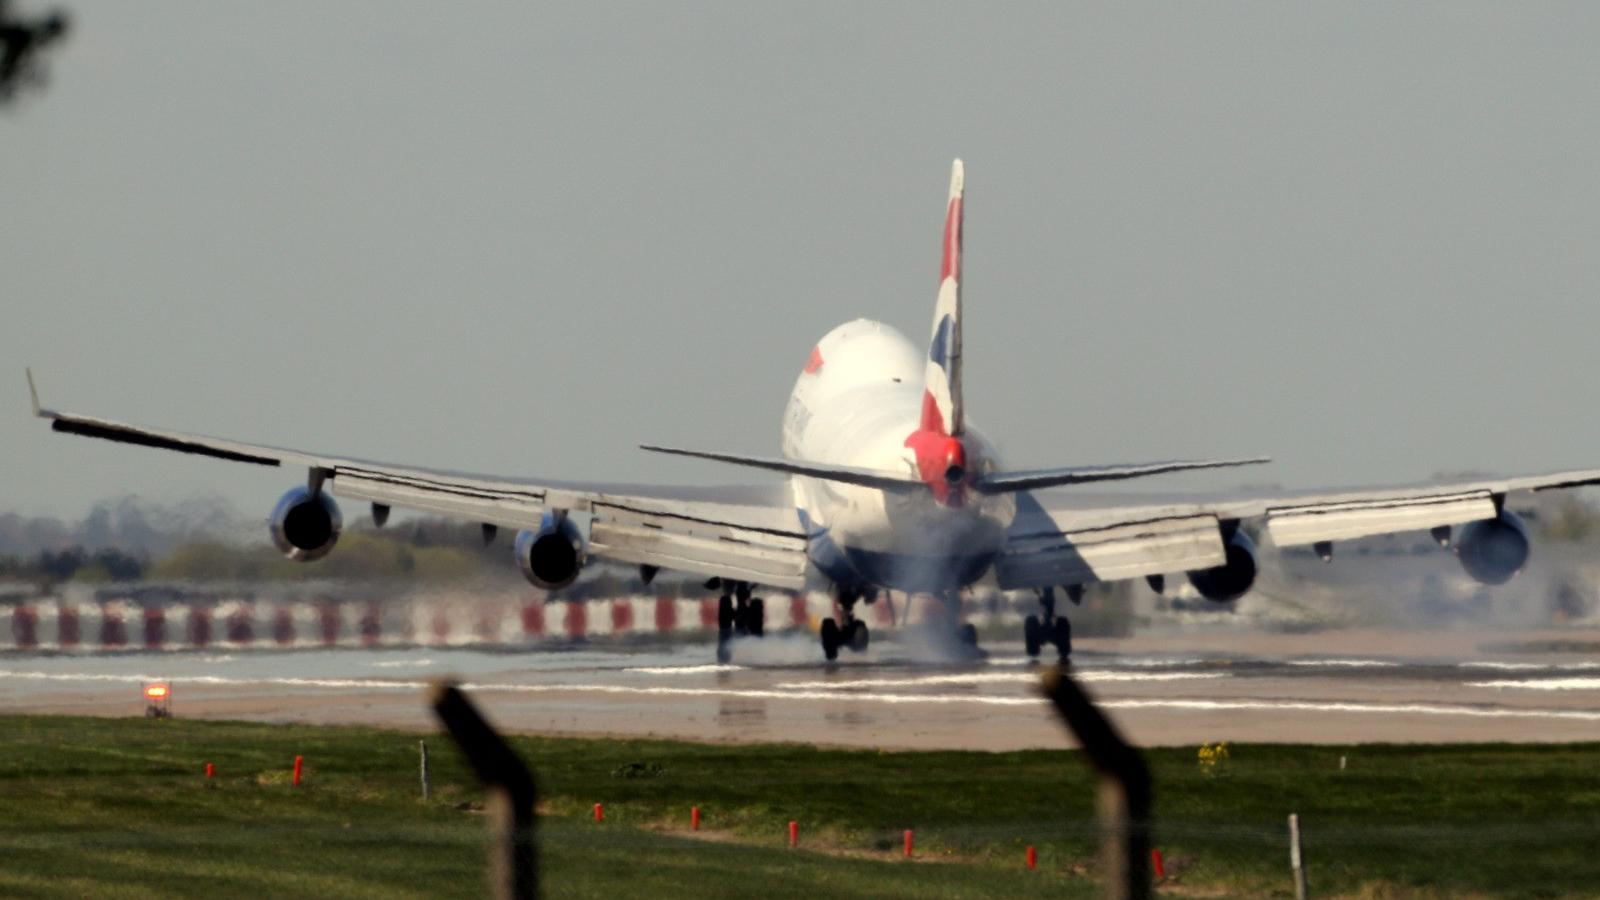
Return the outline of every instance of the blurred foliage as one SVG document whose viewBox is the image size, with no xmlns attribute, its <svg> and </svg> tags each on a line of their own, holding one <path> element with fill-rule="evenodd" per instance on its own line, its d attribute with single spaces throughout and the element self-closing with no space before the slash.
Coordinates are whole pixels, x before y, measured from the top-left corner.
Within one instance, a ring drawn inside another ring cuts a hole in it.
<svg viewBox="0 0 1600 900">
<path fill-rule="evenodd" d="M 147 574 L 151 579 L 178 581 L 233 581 L 403 578 L 410 581 L 439 582 L 481 574 L 479 554 L 468 547 L 412 544 L 404 532 L 388 533 L 357 531 L 343 534 L 334 552 L 313 566 L 289 560 L 267 544 L 241 546 L 212 541 L 197 541 L 179 545 L 173 552 L 150 567 Z"/>
<path fill-rule="evenodd" d="M 89 552 L 79 545 L 56 551 L 41 551 L 30 558 L 0 557 L 0 579 L 38 582 L 47 584 L 75 580 L 97 583 L 135 581 L 143 577 L 149 563 L 143 558 L 114 549 L 102 549 Z"/>
</svg>

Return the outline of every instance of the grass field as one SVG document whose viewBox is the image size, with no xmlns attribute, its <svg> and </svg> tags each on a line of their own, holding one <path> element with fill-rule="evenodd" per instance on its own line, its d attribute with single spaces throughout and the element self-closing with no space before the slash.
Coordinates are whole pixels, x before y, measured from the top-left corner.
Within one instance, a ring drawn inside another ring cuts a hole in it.
<svg viewBox="0 0 1600 900">
<path fill-rule="evenodd" d="M 541 867 L 549 896 L 971 897 L 1094 894 L 1092 781 L 1077 753 L 862 752 L 783 745 L 737 747 L 668 742 L 522 738 L 515 743 L 537 774 L 546 814 L 541 820 Z M 0 716 L 0 894 L 7 897 L 225 895 L 393 897 L 477 896 L 483 892 L 484 820 L 472 807 L 482 795 L 445 737 L 430 738 L 434 792 L 428 804 L 418 797 L 416 734 L 360 729 L 167 720 Z M 1316 896 L 1600 896 L 1600 744 L 1573 746 L 1235 746 L 1218 772 L 1203 772 L 1193 747 L 1149 751 L 1157 798 L 1157 840 L 1172 876 L 1159 890 L 1170 895 L 1289 896 L 1284 816 L 1299 812 Z M 632 762 L 660 766 L 654 777 L 622 778 L 613 773 Z M 903 828 L 916 829 L 917 861 L 899 858 Z M 306 784 L 294 789 L 288 777 L 295 754 L 306 756 Z M 703 808 L 703 833 L 691 838 L 687 826 L 690 806 Z M 801 822 L 801 850 L 786 848 L 786 822 Z M 1039 848 L 1039 870 L 1028 873 L 1021 863 L 1026 844 Z M 605 803 L 605 822 L 591 821 L 595 802 Z M 201 773 L 208 760 L 219 772 L 209 785 Z"/>
</svg>

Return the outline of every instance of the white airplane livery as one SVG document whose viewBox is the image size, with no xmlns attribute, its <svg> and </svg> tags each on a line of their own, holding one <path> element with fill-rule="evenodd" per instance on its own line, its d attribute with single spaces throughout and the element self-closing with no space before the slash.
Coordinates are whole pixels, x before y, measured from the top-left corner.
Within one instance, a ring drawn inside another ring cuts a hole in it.
<svg viewBox="0 0 1600 900">
<path fill-rule="evenodd" d="M 956 161 L 946 208 L 941 271 L 931 335 L 925 352 L 888 326 L 864 318 L 836 327 L 810 349 L 782 419 L 781 456 L 764 457 L 650 446 L 643 448 L 784 474 L 787 480 L 759 485 L 709 488 L 590 484 L 454 473 L 218 439 L 42 409 L 29 374 L 34 412 L 62 432 L 264 466 L 305 468 L 309 477 L 278 500 L 269 522 L 272 540 L 289 558 L 312 561 L 332 551 L 344 522 L 334 496 L 369 504 L 380 527 L 394 506 L 481 522 L 488 541 L 502 528 L 514 529 L 514 559 L 531 584 L 552 591 L 571 584 L 591 558 L 636 565 L 647 584 L 662 567 L 708 576 L 708 589 L 720 589 L 718 657 L 727 660 L 733 636 L 763 634 L 765 606 L 756 589 L 830 589 L 838 608 L 819 633 L 825 658 L 867 649 L 871 637 L 854 610 L 892 590 L 928 595 L 944 605 L 954 645 L 977 649 L 973 627 L 959 625 L 962 594 L 975 585 L 1035 593 L 1040 609 L 1024 621 L 1024 645 L 1032 656 L 1050 644 L 1063 659 L 1071 653 L 1071 622 L 1056 607 L 1057 589 L 1075 603 L 1088 584 L 1143 577 L 1160 591 L 1169 576 L 1182 576 L 1207 599 L 1228 603 L 1250 590 L 1258 570 L 1253 534 L 1265 533 L 1279 546 L 1309 545 L 1331 560 L 1334 542 L 1399 531 L 1428 530 L 1480 583 L 1503 584 L 1524 567 L 1531 552 L 1525 524 L 1505 506 L 1507 494 L 1600 483 L 1600 469 L 1386 487 L 1291 492 L 1112 496 L 1082 492 L 1084 484 L 1266 462 L 1259 458 L 1179 461 L 1008 471 L 965 415 L 962 394 L 962 247 L 964 171 Z"/>
</svg>

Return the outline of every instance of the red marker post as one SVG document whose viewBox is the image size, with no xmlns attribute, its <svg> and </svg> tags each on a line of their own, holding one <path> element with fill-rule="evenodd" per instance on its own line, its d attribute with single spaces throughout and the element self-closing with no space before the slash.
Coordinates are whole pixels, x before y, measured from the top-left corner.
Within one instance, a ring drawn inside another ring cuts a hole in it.
<svg viewBox="0 0 1600 900">
<path fill-rule="evenodd" d="M 215 767 L 213 763 L 207 762 L 204 767 L 205 777 L 208 780 L 213 779 L 215 774 Z"/>
<path fill-rule="evenodd" d="M 691 831 L 697 831 L 700 829 L 701 813 L 699 806 L 691 807 Z"/>
<path fill-rule="evenodd" d="M 292 782 L 293 786 L 300 786 L 302 781 L 303 767 L 303 756 L 297 755 L 294 760 Z"/>
<path fill-rule="evenodd" d="M 912 858 L 914 845 L 913 840 L 913 830 L 907 828 L 903 834 L 903 850 L 905 858 Z"/>
<path fill-rule="evenodd" d="M 1026 868 L 1030 870 L 1035 870 L 1037 865 L 1037 856 L 1035 847 L 1029 844 L 1026 848 L 1025 862 L 1026 860 Z"/>
<path fill-rule="evenodd" d="M 792 820 L 788 823 L 789 847 L 798 847 L 798 821 Z"/>
<path fill-rule="evenodd" d="M 1152 848 L 1151 852 L 1152 868 L 1153 873 L 1156 879 L 1164 879 L 1166 875 L 1164 868 L 1164 862 L 1162 854 L 1160 850 L 1156 848 Z"/>
<path fill-rule="evenodd" d="M 599 822 L 603 821 L 603 804 L 599 803 L 595 803 L 593 809 L 594 822 Z"/>
</svg>

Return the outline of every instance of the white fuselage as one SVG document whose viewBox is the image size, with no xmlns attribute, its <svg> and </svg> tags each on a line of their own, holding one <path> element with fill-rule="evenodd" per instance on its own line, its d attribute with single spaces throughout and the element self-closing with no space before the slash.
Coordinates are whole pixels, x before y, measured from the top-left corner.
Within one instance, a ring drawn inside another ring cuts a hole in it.
<svg viewBox="0 0 1600 900">
<path fill-rule="evenodd" d="M 1003 545 L 1004 532 L 1015 510 L 1011 495 L 983 495 L 962 484 L 957 502 L 943 503 L 929 491 L 898 493 L 804 476 L 792 478 L 796 509 L 809 539 L 809 554 L 814 565 L 834 582 L 865 589 L 882 587 L 914 591 L 951 591 L 971 583 L 986 574 Z M 906 440 L 920 428 L 925 358 L 907 338 L 887 325 L 864 319 L 846 323 L 829 332 L 818 344 L 794 388 L 782 424 L 782 451 L 787 458 L 918 476 L 917 456 Z M 970 424 L 958 438 L 965 450 L 967 478 L 996 470 L 994 450 Z"/>
</svg>

